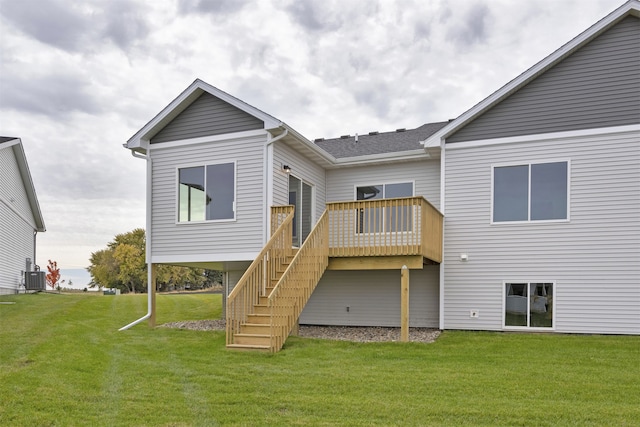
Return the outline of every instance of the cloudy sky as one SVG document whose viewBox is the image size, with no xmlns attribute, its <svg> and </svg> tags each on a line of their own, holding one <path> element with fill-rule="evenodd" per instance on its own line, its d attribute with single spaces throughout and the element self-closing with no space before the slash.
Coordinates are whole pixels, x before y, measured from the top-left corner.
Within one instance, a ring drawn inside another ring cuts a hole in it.
<svg viewBox="0 0 640 427">
<path fill-rule="evenodd" d="M 197 77 L 280 119 L 309 138 L 417 127 L 423 123 L 455 118 L 623 3 L 619 0 L 315 0 L 153 0 L 0 0 L 0 136 L 21 136 L 48 231 L 38 236 L 38 262 L 43 267 L 52 258 L 64 269 L 85 269 L 91 252 L 103 248 L 115 235 L 145 225 L 145 195 L 144 162 L 131 156 L 121 145 Z"/>
</svg>

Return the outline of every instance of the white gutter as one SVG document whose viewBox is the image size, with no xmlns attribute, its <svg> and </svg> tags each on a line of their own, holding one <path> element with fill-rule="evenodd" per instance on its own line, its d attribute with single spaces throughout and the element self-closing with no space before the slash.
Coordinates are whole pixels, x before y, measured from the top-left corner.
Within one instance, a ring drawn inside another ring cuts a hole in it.
<svg viewBox="0 0 640 427">
<path fill-rule="evenodd" d="M 441 156 L 440 164 L 441 168 L 440 185 L 440 211 L 443 215 L 442 246 L 442 258 L 439 269 L 439 329 L 444 330 L 445 325 L 444 321 L 445 281 L 445 255 L 444 246 L 446 229 L 445 225 L 446 221 L 445 206 L 445 192 L 446 184 L 445 186 L 446 168 L 446 152 L 445 141 L 443 137 L 441 140 Z"/>
<path fill-rule="evenodd" d="M 131 152 L 134 157 L 146 160 L 147 162 L 147 186 L 146 209 L 146 258 L 148 273 L 147 271 L 148 290 L 147 288 L 148 300 L 148 307 L 147 314 L 139 319 L 134 321 L 119 329 L 119 331 L 126 330 L 150 318 L 152 314 L 152 285 L 153 287 L 152 278 L 151 247 L 151 234 L 150 230 L 151 222 L 151 169 L 151 159 L 147 150 L 147 155 L 142 155 L 132 150 Z M 125 148 L 128 148 L 125 143 Z"/>
<path fill-rule="evenodd" d="M 270 232 L 269 227 L 271 210 L 270 212 L 270 206 L 273 201 L 273 192 L 272 188 L 273 178 L 273 143 L 287 136 L 289 132 L 287 127 L 285 127 L 284 131 L 275 138 L 270 137 L 271 133 L 267 133 L 269 138 L 264 147 L 263 155 L 264 159 L 263 178 L 264 187 L 263 189 L 264 203 L 266 212 L 263 216 L 263 246 L 268 241 Z"/>
</svg>

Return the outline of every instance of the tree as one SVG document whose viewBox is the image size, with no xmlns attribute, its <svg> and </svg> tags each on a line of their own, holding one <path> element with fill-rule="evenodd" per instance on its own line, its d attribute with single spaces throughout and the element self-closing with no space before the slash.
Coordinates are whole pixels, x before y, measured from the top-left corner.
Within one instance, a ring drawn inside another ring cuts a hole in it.
<svg viewBox="0 0 640 427">
<path fill-rule="evenodd" d="M 113 241 L 107 244 L 107 248 L 92 253 L 90 260 L 91 264 L 87 269 L 92 277 L 91 287 L 100 287 L 117 288 L 124 292 L 145 292 L 147 288 L 147 267 L 145 259 L 146 239 L 144 229 L 135 229 L 130 232 L 116 235 Z M 220 273 L 201 269 L 167 265 L 158 265 L 156 277 L 158 290 L 185 289 L 199 289 L 213 286 L 215 281 L 220 279 Z"/>
<path fill-rule="evenodd" d="M 57 261 L 48 260 L 46 279 L 46 283 L 54 290 L 62 283 L 64 283 L 64 280 L 60 281 L 60 270 L 57 265 Z"/>
</svg>

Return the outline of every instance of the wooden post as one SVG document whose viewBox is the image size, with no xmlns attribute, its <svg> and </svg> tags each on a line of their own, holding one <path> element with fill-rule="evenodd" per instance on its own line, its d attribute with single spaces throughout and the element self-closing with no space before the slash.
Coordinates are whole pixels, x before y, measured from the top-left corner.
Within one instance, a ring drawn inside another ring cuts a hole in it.
<svg viewBox="0 0 640 427">
<path fill-rule="evenodd" d="M 401 269 L 401 342 L 409 342 L 409 270 L 407 266 L 403 265 Z"/>
<path fill-rule="evenodd" d="M 151 301 L 151 305 L 150 309 L 151 313 L 149 318 L 148 323 L 150 327 L 156 327 L 156 278 L 157 268 L 156 264 L 150 264 L 151 272 L 151 283 L 149 287 L 149 291 L 151 292 L 150 301 Z"/>
</svg>

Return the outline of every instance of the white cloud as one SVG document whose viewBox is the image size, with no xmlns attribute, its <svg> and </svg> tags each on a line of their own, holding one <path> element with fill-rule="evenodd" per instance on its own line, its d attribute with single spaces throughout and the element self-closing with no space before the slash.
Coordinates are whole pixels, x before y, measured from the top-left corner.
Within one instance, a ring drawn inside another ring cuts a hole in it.
<svg viewBox="0 0 640 427">
<path fill-rule="evenodd" d="M 104 0 L 82 3 L 57 0 L 0 0 L 0 134 L 22 137 L 48 231 L 39 236 L 39 264 L 55 258 L 63 268 L 85 268 L 90 253 L 101 248 L 118 233 L 144 226 L 145 162 L 132 158 L 122 144 L 198 77 L 284 121 L 309 138 L 417 126 L 456 117 L 619 6 L 623 0 L 564 1 L 538 0 L 523 2 L 496 0 L 447 2 L 442 0 L 260 1 L 228 1 L 180 0 L 174 1 Z"/>
</svg>

